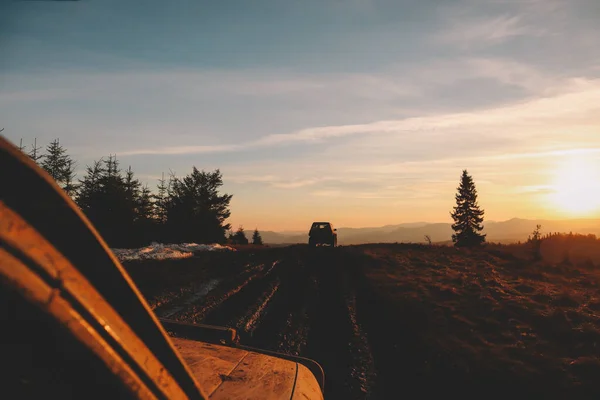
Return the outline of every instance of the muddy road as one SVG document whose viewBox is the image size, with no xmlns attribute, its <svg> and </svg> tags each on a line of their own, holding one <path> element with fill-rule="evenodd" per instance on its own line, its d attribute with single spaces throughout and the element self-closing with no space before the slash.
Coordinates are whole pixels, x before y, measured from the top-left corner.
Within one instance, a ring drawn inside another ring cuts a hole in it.
<svg viewBox="0 0 600 400">
<path fill-rule="evenodd" d="M 593 347 L 592 360 L 580 365 L 572 354 L 581 347 L 577 340 L 554 335 L 554 328 L 537 331 L 536 342 L 523 342 L 523 332 L 517 332 L 514 326 L 532 326 L 535 321 L 555 321 L 556 313 L 546 316 L 548 306 L 539 312 L 527 302 L 536 292 L 506 298 L 486 299 L 487 285 L 523 287 L 521 266 L 490 254 L 461 254 L 453 250 L 400 247 L 371 248 L 360 246 L 314 249 L 303 246 L 222 253 L 204 253 L 185 260 L 144 261 L 124 264 L 158 316 L 186 322 L 225 326 L 237 329 L 241 344 L 317 360 L 325 371 L 325 394 L 328 399 L 409 398 L 433 398 L 455 394 L 463 398 L 536 398 L 588 398 L 599 395 L 600 348 Z M 563 276 L 543 278 L 540 283 L 545 289 L 555 278 L 564 292 Z M 586 322 L 600 328 L 600 318 L 587 309 Z M 571 335 L 579 335 L 580 328 L 572 324 Z M 592 341 L 600 343 L 600 329 Z M 573 291 L 581 284 L 574 282 Z M 595 288 L 588 293 L 595 297 Z M 528 281 L 533 288 L 536 281 Z"/>
<path fill-rule="evenodd" d="M 326 371 L 326 395 L 330 398 L 374 398 L 376 378 L 374 359 L 360 311 L 362 297 L 356 284 L 356 275 L 348 253 L 339 248 L 334 249 L 324 248 L 310 251 L 304 245 L 285 249 L 275 249 L 248 253 L 207 255 L 189 260 L 144 262 L 151 265 L 126 265 L 158 316 L 186 322 L 201 323 L 231 327 L 237 329 L 241 344 L 316 359 Z M 180 279 L 163 277 L 164 271 L 181 274 Z"/>
</svg>

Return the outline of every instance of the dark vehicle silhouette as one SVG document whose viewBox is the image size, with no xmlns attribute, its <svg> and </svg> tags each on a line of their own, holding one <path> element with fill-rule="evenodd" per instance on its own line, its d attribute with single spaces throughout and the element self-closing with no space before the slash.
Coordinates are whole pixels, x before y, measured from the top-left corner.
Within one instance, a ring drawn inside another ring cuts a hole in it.
<svg viewBox="0 0 600 400">
<path fill-rule="evenodd" d="M 333 247 L 337 247 L 337 231 L 330 222 L 313 222 L 313 223 L 309 232 L 309 246 L 313 247 L 319 245 L 327 245 Z"/>
<path fill-rule="evenodd" d="M 254 398 L 277 399 L 322 399 L 324 376 L 320 366 L 313 360 L 242 346 L 235 329 L 157 319 L 127 273 L 95 229 L 74 203 L 40 167 L 0 136 L 0 171 L 11 171 L 3 175 L 3 184 L 0 188 L 0 358 L 0 384 L 5 398 L 110 399 L 243 399 Z"/>
</svg>

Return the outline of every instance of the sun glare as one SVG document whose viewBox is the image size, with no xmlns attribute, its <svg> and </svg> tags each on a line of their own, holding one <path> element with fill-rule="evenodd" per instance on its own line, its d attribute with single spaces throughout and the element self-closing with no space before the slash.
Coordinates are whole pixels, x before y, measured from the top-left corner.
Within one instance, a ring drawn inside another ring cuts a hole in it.
<svg viewBox="0 0 600 400">
<path fill-rule="evenodd" d="M 587 157 L 585 155 L 581 155 L 576 158 L 570 158 L 561 163 L 556 173 L 556 177 L 553 186 L 554 191 L 551 195 L 552 202 L 557 207 L 559 212 L 575 216 L 586 216 L 600 210 L 600 164 L 598 160 Z"/>
</svg>

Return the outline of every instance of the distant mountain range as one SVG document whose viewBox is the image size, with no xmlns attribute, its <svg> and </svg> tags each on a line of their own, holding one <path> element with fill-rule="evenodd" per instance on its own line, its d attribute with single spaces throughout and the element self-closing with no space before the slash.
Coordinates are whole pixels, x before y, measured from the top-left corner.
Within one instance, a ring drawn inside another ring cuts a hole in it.
<svg viewBox="0 0 600 400">
<path fill-rule="evenodd" d="M 422 243 L 426 242 L 425 235 L 429 235 L 433 242 L 447 242 L 451 240 L 452 231 L 450 223 L 408 223 L 378 227 L 356 228 L 338 228 L 338 243 L 344 245 L 370 243 L 384 243 L 403 242 Z M 531 220 L 514 218 L 509 220 L 500 222 L 490 221 L 484 223 L 484 231 L 487 235 L 487 241 L 494 242 L 508 243 L 526 240 L 538 223 L 542 226 L 542 233 L 556 232 L 590 234 L 600 235 L 600 219 L 542 220 Z M 261 231 L 262 240 L 268 244 L 283 244 L 308 243 L 308 230 L 304 232 L 283 232 Z"/>
</svg>

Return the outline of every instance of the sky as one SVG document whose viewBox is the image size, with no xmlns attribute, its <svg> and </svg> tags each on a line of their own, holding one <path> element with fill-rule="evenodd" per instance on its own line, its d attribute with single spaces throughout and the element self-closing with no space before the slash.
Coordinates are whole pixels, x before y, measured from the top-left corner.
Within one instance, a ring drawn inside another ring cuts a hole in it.
<svg viewBox="0 0 600 400">
<path fill-rule="evenodd" d="M 473 176 L 486 219 L 600 217 L 600 3 L 596 0 L 444 0 L 434 1 L 374 0 L 234 1 L 82 0 L 78 1 L 0 1 L 0 126 L 10 141 L 45 145 L 57 137 L 78 163 L 78 178 L 92 161 L 116 153 L 122 167 L 131 166 L 141 180 L 153 188 L 163 172 L 184 176 L 195 166 L 205 170 L 221 169 L 224 181 L 223 191 L 233 194 L 230 224 L 263 230 L 306 230 L 314 220 L 328 220 L 341 227 L 377 226 L 407 222 L 449 222 L 455 194 L 463 168 Z"/>
</svg>

